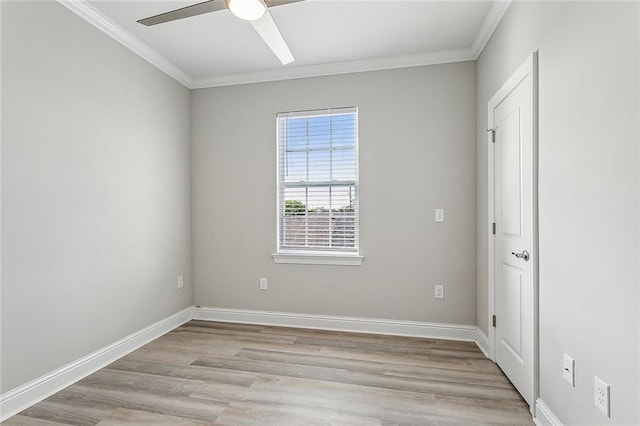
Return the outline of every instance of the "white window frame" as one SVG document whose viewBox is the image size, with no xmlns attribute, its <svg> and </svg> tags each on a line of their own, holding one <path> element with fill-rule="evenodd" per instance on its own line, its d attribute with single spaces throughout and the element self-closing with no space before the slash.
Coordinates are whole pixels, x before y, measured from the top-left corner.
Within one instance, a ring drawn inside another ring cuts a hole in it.
<svg viewBox="0 0 640 426">
<path fill-rule="evenodd" d="M 345 108 L 337 108 L 280 113 L 276 115 L 276 185 L 277 189 L 276 206 L 276 244 L 277 250 L 272 255 L 274 263 L 325 265 L 360 266 L 364 258 L 360 253 L 359 229 L 359 148 L 358 107 L 347 107 Z M 298 117 L 328 115 L 340 113 L 347 111 L 355 112 L 356 138 L 356 179 L 352 182 L 356 192 L 356 201 L 354 211 L 356 224 L 355 241 L 355 249 L 351 251 L 298 249 L 281 248 L 281 214 L 280 207 L 282 191 L 281 159 L 280 155 L 281 145 L 279 124 L 281 116 Z"/>
</svg>

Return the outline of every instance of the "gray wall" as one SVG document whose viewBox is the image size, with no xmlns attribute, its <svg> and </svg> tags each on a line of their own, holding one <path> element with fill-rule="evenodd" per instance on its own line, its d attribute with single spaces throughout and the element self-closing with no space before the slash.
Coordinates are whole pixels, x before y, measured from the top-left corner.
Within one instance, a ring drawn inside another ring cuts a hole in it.
<svg viewBox="0 0 640 426">
<path fill-rule="evenodd" d="M 478 325 L 487 332 L 486 232 L 487 228 L 487 144 L 485 135 L 488 100 L 533 50 L 539 49 L 539 112 L 540 352 L 541 398 L 565 424 L 639 424 L 640 366 L 638 313 L 639 309 L 639 151 L 639 3 L 513 2 L 478 61 L 478 311 Z M 593 404 L 593 378 L 594 374 L 611 385 L 611 419 L 607 419 Z M 566 353 L 576 359 L 576 387 L 572 388 L 562 378 L 562 353 Z"/>
<path fill-rule="evenodd" d="M 194 91 L 192 107 L 193 127 L 193 249 L 194 303 L 203 306 L 467 324 L 475 324 L 475 248 L 476 244 L 475 193 L 475 62 L 198 90 Z M 276 250 L 276 167 L 275 114 L 279 112 L 345 106 L 359 106 L 361 202 L 361 251 L 365 258 L 362 267 L 292 265 L 274 264 L 270 254 Z M 434 208 L 446 208 L 446 223 L 434 224 Z M 445 300 L 433 298 L 433 284 L 445 284 Z M 269 291 L 258 291 L 258 278 L 269 278 Z"/>
<path fill-rule="evenodd" d="M 190 247 L 190 91 L 55 2 L 14 3 L 2 1 L 2 213 L 1 392 L 6 392 L 191 305 Z M 178 291 L 175 277 L 185 274 L 185 288 Z"/>
</svg>

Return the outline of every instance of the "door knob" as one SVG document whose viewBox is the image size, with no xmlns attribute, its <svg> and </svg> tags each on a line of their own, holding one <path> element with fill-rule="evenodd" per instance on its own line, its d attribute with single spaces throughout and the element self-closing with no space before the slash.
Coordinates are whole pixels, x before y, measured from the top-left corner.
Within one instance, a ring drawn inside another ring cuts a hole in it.
<svg viewBox="0 0 640 426">
<path fill-rule="evenodd" d="M 521 253 L 517 253 L 513 252 L 510 253 L 520 259 L 524 259 L 522 260 L 527 261 L 529 260 L 529 254 L 527 250 L 525 250 Z"/>
</svg>

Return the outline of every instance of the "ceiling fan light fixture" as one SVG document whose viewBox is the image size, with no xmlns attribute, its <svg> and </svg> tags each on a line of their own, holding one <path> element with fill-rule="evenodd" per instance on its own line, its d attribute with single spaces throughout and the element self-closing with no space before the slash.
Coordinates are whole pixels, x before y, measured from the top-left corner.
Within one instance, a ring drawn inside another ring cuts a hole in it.
<svg viewBox="0 0 640 426">
<path fill-rule="evenodd" d="M 267 9 L 267 6 L 264 0 L 226 0 L 227 7 L 232 14 L 241 19 L 249 21 L 253 21 L 261 18 L 265 13 Z"/>
</svg>

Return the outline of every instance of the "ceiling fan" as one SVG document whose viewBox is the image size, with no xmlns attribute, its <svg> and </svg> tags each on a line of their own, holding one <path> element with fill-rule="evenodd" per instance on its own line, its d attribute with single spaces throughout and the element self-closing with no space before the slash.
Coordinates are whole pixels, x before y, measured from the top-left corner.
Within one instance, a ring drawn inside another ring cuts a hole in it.
<svg viewBox="0 0 640 426">
<path fill-rule="evenodd" d="M 284 65 L 294 62 L 294 58 L 268 10 L 268 8 L 294 3 L 303 0 L 210 0 L 138 20 L 140 24 L 150 26 L 226 9 L 238 18 L 249 21 L 254 28 L 273 52 Z"/>
</svg>

